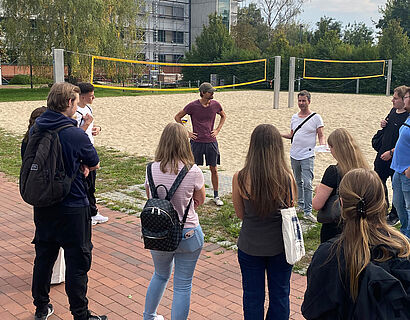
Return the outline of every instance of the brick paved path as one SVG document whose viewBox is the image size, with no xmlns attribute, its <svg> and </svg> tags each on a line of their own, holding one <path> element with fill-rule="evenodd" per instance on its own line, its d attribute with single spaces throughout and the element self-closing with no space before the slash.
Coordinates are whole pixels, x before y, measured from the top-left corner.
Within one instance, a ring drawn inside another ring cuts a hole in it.
<svg viewBox="0 0 410 320">
<path fill-rule="evenodd" d="M 93 261 L 89 277 L 89 308 L 99 314 L 107 314 L 110 320 L 125 319 L 142 319 L 145 292 L 153 271 L 153 266 L 149 252 L 143 249 L 140 237 L 139 218 L 102 208 L 101 213 L 110 217 L 110 222 L 93 227 Z M 34 249 L 31 243 L 34 231 L 31 207 L 23 202 L 19 195 L 17 184 L 8 181 L 0 172 L 0 320 L 19 319 L 33 319 L 34 309 L 30 292 Z M 206 243 L 195 272 L 189 319 L 193 320 L 210 319 L 242 319 L 242 294 L 240 274 L 235 252 L 225 250 L 213 244 Z M 291 319 L 303 319 L 300 309 L 306 285 L 306 278 L 292 273 L 291 290 Z M 49 320 L 72 319 L 68 307 L 68 302 L 64 290 L 64 285 L 52 286 L 50 296 L 55 309 L 55 313 Z M 172 300 L 172 281 L 171 279 L 157 312 L 169 320 Z"/>
</svg>

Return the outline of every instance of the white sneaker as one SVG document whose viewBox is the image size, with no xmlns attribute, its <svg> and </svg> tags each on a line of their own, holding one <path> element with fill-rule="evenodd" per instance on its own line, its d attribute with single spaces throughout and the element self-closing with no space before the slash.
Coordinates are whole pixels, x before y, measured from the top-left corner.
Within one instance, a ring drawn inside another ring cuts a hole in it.
<svg viewBox="0 0 410 320">
<path fill-rule="evenodd" d="M 308 213 L 310 214 L 304 215 L 304 219 L 309 220 L 314 223 L 317 223 L 317 219 L 312 213 Z"/>
<path fill-rule="evenodd" d="M 222 200 L 221 200 L 219 196 L 218 197 L 214 197 L 214 199 L 213 199 L 216 205 L 218 206 L 222 206 L 224 204 Z"/>
<path fill-rule="evenodd" d="M 92 216 L 92 225 L 94 225 L 107 222 L 109 219 L 108 217 L 102 216 L 99 212 L 94 216 Z"/>
<path fill-rule="evenodd" d="M 161 315 L 156 315 L 155 320 L 164 320 L 164 317 Z"/>
</svg>

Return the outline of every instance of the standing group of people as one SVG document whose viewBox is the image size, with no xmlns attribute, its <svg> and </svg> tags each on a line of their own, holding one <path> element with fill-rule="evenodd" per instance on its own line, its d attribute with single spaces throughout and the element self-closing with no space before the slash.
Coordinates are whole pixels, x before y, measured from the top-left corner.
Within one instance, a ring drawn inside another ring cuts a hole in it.
<svg viewBox="0 0 410 320">
<path fill-rule="evenodd" d="M 401 126 L 395 147 L 379 151 L 378 158 L 389 162 L 386 152 L 392 157 L 391 168 L 396 171 L 393 176 L 393 202 L 402 224 L 402 234 L 387 225 L 386 214 L 385 187 L 375 172 L 370 169 L 354 138 L 344 129 L 337 129 L 329 135 L 327 142 L 337 163 L 328 167 L 313 197 L 313 173 L 316 138 L 320 145 L 326 145 L 323 118 L 310 110 L 311 94 L 302 90 L 298 95 L 299 112 L 291 117 L 291 133 L 281 133 L 271 124 L 259 124 L 252 133 L 244 167 L 234 175 L 232 183 L 232 198 L 236 215 L 243 221 L 238 241 L 238 259 L 242 276 L 244 319 L 288 319 L 290 311 L 289 295 L 292 266 L 286 260 L 282 235 L 282 221 L 280 209 L 297 205 L 306 219 L 317 222 L 311 208 L 321 209 L 332 195 L 339 194 L 341 208 L 340 221 L 322 224 L 321 245 L 315 254 L 308 272 L 308 287 L 302 309 L 304 316 L 309 319 L 334 319 L 366 314 L 368 319 L 387 314 L 403 319 L 408 315 L 408 280 L 410 249 L 408 239 L 410 212 L 410 127 Z M 45 320 L 54 312 L 49 297 L 51 273 L 59 249 L 63 248 L 67 266 L 66 287 L 71 312 L 75 320 L 96 319 L 106 320 L 106 316 L 92 315 L 88 308 L 87 291 L 87 273 L 91 265 L 91 231 L 92 215 L 104 223 L 95 205 L 95 171 L 99 166 L 99 159 L 91 138 L 102 130 L 93 124 L 91 104 L 94 98 L 94 91 L 90 84 L 76 86 L 66 83 L 57 83 L 51 88 L 47 101 L 47 109 L 35 120 L 36 128 L 29 130 L 24 143 L 29 143 L 32 130 L 46 130 L 55 129 L 65 124 L 73 124 L 58 132 L 67 174 L 74 177 L 70 192 L 62 202 L 50 207 L 34 208 L 36 258 L 34 264 L 32 292 L 36 309 L 35 320 Z M 204 241 L 204 237 L 196 210 L 205 200 L 205 189 L 203 173 L 197 166 L 205 164 L 210 167 L 215 205 L 224 205 L 219 195 L 217 166 L 220 162 L 220 155 L 216 138 L 227 117 L 219 103 L 213 99 L 215 90 L 209 82 L 200 85 L 200 99 L 191 102 L 175 116 L 176 123 L 170 123 L 164 128 L 150 168 L 154 184 L 170 188 L 182 168 L 186 168 L 188 172 L 170 201 L 181 219 L 187 211 L 180 244 L 173 252 L 151 250 L 155 270 L 147 290 L 143 316 L 144 320 L 164 320 L 156 311 L 174 268 L 173 293 L 171 320 L 188 319 L 193 275 Z M 378 293 L 366 287 L 374 278 L 375 273 L 380 285 L 383 301 L 382 308 L 374 308 Z M 382 124 L 386 131 L 402 117 L 393 98 L 394 109 Z M 291 168 L 286 160 L 282 138 L 291 139 Z M 410 109 L 410 87 L 395 95 L 403 100 L 406 110 Z M 184 115 L 190 115 L 193 132 L 188 132 L 182 123 Z M 265 316 L 265 277 L 268 285 L 269 306 Z M 393 293 L 384 286 L 393 274 L 395 279 L 392 283 Z M 147 197 L 152 197 L 147 177 L 145 183 Z M 158 189 L 158 197 L 165 197 L 164 190 Z M 218 125 L 214 129 L 216 116 L 221 116 Z M 391 140 L 387 132 L 386 143 Z M 369 294 L 376 300 L 369 301 Z"/>
</svg>

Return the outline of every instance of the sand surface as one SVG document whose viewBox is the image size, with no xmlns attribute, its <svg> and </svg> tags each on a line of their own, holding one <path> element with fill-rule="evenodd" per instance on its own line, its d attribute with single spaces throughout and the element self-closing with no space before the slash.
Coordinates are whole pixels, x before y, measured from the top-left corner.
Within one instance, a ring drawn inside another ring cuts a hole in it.
<svg viewBox="0 0 410 320">
<path fill-rule="evenodd" d="M 168 123 L 174 121 L 173 116 L 189 102 L 199 98 L 199 94 L 195 93 L 148 96 L 101 98 L 97 97 L 93 104 L 95 120 L 95 124 L 102 126 L 102 132 L 95 140 L 97 145 L 109 146 L 126 152 L 138 155 L 153 156 L 163 128 Z M 270 123 L 276 126 L 280 132 L 289 132 L 291 115 L 298 112 L 295 94 L 295 105 L 292 109 L 287 107 L 287 92 L 280 93 L 280 109 L 273 109 L 273 92 L 259 91 L 216 92 L 214 98 L 220 102 L 227 115 L 227 119 L 218 137 L 219 146 L 221 154 L 221 164 L 220 169 L 224 174 L 231 175 L 243 166 L 252 130 L 260 123 Z M 325 122 L 325 135 L 327 136 L 335 129 L 341 127 L 348 129 L 357 140 L 369 163 L 373 167 L 374 158 L 376 154 L 371 145 L 371 139 L 373 135 L 380 127 L 380 120 L 386 116 L 392 107 L 391 97 L 366 95 L 312 93 L 311 110 L 320 114 Z M 30 113 L 34 108 L 44 105 L 45 101 L 17 102 L 0 103 L 0 127 L 14 133 L 23 134 L 26 130 Z M 315 184 L 319 182 L 327 166 L 336 162 L 329 153 L 317 153 L 315 163 Z M 285 139 L 285 154 L 289 155 L 290 140 Z M 190 118 L 187 125 L 190 129 Z M 218 116 L 216 122 L 220 121 Z"/>
</svg>

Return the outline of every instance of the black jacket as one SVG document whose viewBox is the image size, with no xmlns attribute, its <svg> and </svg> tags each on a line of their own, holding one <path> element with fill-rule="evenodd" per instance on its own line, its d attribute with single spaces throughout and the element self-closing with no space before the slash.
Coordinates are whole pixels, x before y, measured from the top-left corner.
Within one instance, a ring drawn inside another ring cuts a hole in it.
<svg viewBox="0 0 410 320">
<path fill-rule="evenodd" d="M 346 275 L 343 254 L 339 257 L 341 269 L 339 273 L 338 259 L 335 255 L 328 261 L 333 242 L 329 241 L 322 244 L 315 253 L 307 272 L 308 282 L 302 307 L 302 314 L 307 319 L 362 319 L 384 319 L 388 320 L 397 319 L 410 319 L 410 259 L 393 258 L 383 263 L 372 260 L 362 273 L 359 280 L 359 291 L 356 303 L 351 299 L 349 281 Z M 372 256 L 377 256 L 377 247 L 372 252 Z"/>
</svg>

